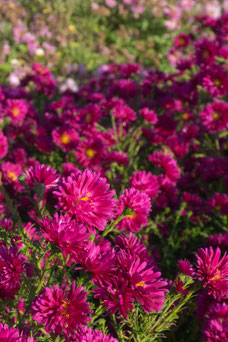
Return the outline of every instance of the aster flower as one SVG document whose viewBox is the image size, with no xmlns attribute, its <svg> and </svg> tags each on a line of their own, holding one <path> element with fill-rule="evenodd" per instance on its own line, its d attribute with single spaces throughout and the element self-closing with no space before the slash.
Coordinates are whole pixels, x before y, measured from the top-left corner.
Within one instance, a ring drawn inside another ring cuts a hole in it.
<svg viewBox="0 0 228 342">
<path fill-rule="evenodd" d="M 42 236 L 48 241 L 54 242 L 64 253 L 69 254 L 76 254 L 85 247 L 86 240 L 90 237 L 85 227 L 77 224 L 75 220 L 71 220 L 70 216 L 59 216 L 56 212 L 53 219 L 46 217 L 39 221 L 42 231 L 43 231 Z"/>
<path fill-rule="evenodd" d="M 214 210 L 223 215 L 227 215 L 228 213 L 228 198 L 227 194 L 225 194 L 215 193 L 214 195 L 207 200 L 208 207 L 210 210 Z"/>
<path fill-rule="evenodd" d="M 87 245 L 77 253 L 74 257 L 76 263 L 82 266 L 78 268 L 82 268 L 91 274 L 92 278 L 94 282 L 107 280 L 112 278 L 115 268 L 114 269 L 115 263 L 115 254 L 110 246 L 106 246 L 103 249 L 102 246 L 88 241 Z"/>
<path fill-rule="evenodd" d="M 6 114 L 9 115 L 12 120 L 11 121 L 12 124 L 14 125 L 18 125 L 18 123 L 22 123 L 23 122 L 28 111 L 28 105 L 26 101 L 24 100 L 8 99 L 6 102 Z"/>
<path fill-rule="evenodd" d="M 60 176 L 56 173 L 57 171 L 49 166 L 47 166 L 43 164 L 37 164 L 39 165 L 32 166 L 28 169 L 25 171 L 26 181 L 27 185 L 32 188 L 37 185 L 41 184 L 45 186 L 45 189 L 49 189 L 57 186 L 58 182 L 59 182 Z"/>
<path fill-rule="evenodd" d="M 159 183 L 157 177 L 153 175 L 152 174 L 151 172 L 141 171 L 136 171 L 130 179 L 131 181 L 131 186 L 141 191 L 141 192 L 145 192 L 151 199 L 153 199 L 158 195 L 159 191 Z"/>
<path fill-rule="evenodd" d="M 43 89 L 46 96 L 51 97 L 53 94 L 56 87 L 56 82 L 53 75 L 52 74 L 48 69 L 41 64 L 36 62 L 32 65 L 32 69 L 34 73 L 33 76 L 33 80 L 36 85 L 38 93 L 39 91 L 40 93 Z"/>
<path fill-rule="evenodd" d="M 9 299 L 13 298 L 20 288 L 21 284 L 20 280 L 24 272 L 25 260 L 25 256 L 21 254 L 16 247 L 12 247 L 9 249 L 3 246 L 0 249 L 0 297 L 4 299 Z"/>
<path fill-rule="evenodd" d="M 175 184 L 179 178 L 181 174 L 176 161 L 169 153 L 164 154 L 163 152 L 159 151 L 154 151 L 153 154 L 148 157 L 149 161 L 153 163 L 156 167 L 160 168 L 164 171 L 164 175 L 159 175 L 160 180 L 162 184 L 166 183 Z"/>
<path fill-rule="evenodd" d="M 32 315 L 34 320 L 41 324 L 45 326 L 49 332 L 54 331 L 56 335 L 61 335 L 62 332 L 68 336 L 72 332 L 81 324 L 86 325 L 91 319 L 87 316 L 93 312 L 89 308 L 89 303 L 86 302 L 87 291 L 85 291 L 81 285 L 77 287 L 74 281 L 71 286 L 69 291 L 66 291 L 65 287 L 59 287 L 54 285 L 52 288 L 45 287 L 43 291 L 35 300 L 32 306 Z"/>
<path fill-rule="evenodd" d="M 22 169 L 20 165 L 19 164 L 15 164 L 7 161 L 8 162 L 4 162 L 1 164 L 2 178 L 4 183 L 9 184 L 17 191 L 21 190 L 23 188 L 21 184 L 17 181 L 19 175 L 22 173 Z"/>
<path fill-rule="evenodd" d="M 215 60 L 216 50 L 217 50 L 216 47 L 215 42 L 211 41 L 210 42 L 207 38 L 203 38 L 203 39 L 196 42 L 195 45 L 195 56 L 196 64 L 202 67 L 208 67 L 213 64 Z"/>
<path fill-rule="evenodd" d="M 184 289 L 183 286 L 184 286 L 184 282 L 181 281 L 179 275 L 178 276 L 177 280 L 174 281 L 175 287 L 176 285 L 176 290 L 177 292 L 183 294 L 181 295 L 186 295 L 190 292 L 189 291 L 188 289 Z"/>
<path fill-rule="evenodd" d="M 202 86 L 213 96 L 220 97 L 226 94 L 228 90 L 228 74 L 218 65 L 212 65 L 210 69 L 205 74 L 202 78 Z"/>
<path fill-rule="evenodd" d="M 0 159 L 2 159 L 7 155 L 8 151 L 8 146 L 7 139 L 4 135 L 2 131 L 0 131 Z"/>
<path fill-rule="evenodd" d="M 114 118 L 121 120 L 119 121 L 125 123 L 129 123 L 132 121 L 136 120 L 136 114 L 133 109 L 132 109 L 127 105 L 123 102 L 120 102 L 113 107 L 112 112 L 112 114 L 116 117 Z"/>
<path fill-rule="evenodd" d="M 89 170 L 84 171 L 72 177 L 68 177 L 67 179 L 63 179 L 62 183 L 54 193 L 54 194 L 58 201 L 57 207 L 70 216 L 74 215 L 77 222 L 84 224 L 91 228 L 95 227 L 100 230 L 104 230 L 108 220 L 112 219 L 114 212 L 115 204 L 115 200 L 113 197 L 114 191 L 109 190 L 110 185 L 106 183 L 106 179 L 99 177 L 99 175 Z"/>
<path fill-rule="evenodd" d="M 79 137 L 76 131 L 72 128 L 62 127 L 58 127 L 52 131 L 52 137 L 55 144 L 59 147 L 65 152 L 68 152 L 75 148 L 79 140 Z"/>
<path fill-rule="evenodd" d="M 191 41 L 190 35 L 184 33 L 180 33 L 179 35 L 175 37 L 174 42 L 174 47 L 177 49 L 181 49 L 186 48 L 190 43 L 190 39 Z"/>
<path fill-rule="evenodd" d="M 195 269 L 194 271 L 193 267 L 190 262 L 186 259 L 182 260 L 178 260 L 178 267 L 183 274 L 191 277 L 194 277 L 195 273 Z"/>
<path fill-rule="evenodd" d="M 200 280 L 204 282 L 204 287 L 208 287 L 209 294 L 212 294 L 215 298 L 219 298 L 224 297 L 228 295 L 228 257 L 225 252 L 225 254 L 220 260 L 221 250 L 218 248 L 214 251 L 212 247 L 204 249 L 198 249 L 198 254 L 196 254 L 197 260 L 197 272 L 196 274 Z"/>
<path fill-rule="evenodd" d="M 8 327 L 6 324 L 0 324 L 0 341 L 3 342 L 25 342 L 22 339 L 21 335 L 18 329 Z"/>
<path fill-rule="evenodd" d="M 207 105 L 200 114 L 199 114 L 202 121 L 202 123 L 208 131 L 209 132 L 214 133 L 222 131 L 222 130 L 226 130 L 228 126 L 228 104 L 224 102 L 215 102 Z"/>
<path fill-rule="evenodd" d="M 118 214 L 121 214 L 123 212 L 124 208 L 128 208 L 132 210 L 132 213 L 126 216 L 119 222 L 118 226 L 120 230 L 123 230 L 136 232 L 143 228 L 147 224 L 148 220 L 148 216 L 151 209 L 151 204 L 149 196 L 145 193 L 141 192 L 138 189 L 132 188 L 125 190 L 124 194 L 120 196 L 118 207 Z"/>
<path fill-rule="evenodd" d="M 79 164 L 83 167 L 93 168 L 99 165 L 102 160 L 104 156 L 104 147 L 102 141 L 97 139 L 86 139 L 86 140 L 79 142 L 79 143 L 76 149 L 75 156 Z"/>
<path fill-rule="evenodd" d="M 117 257 L 119 268 L 122 271 L 127 280 L 128 278 L 129 286 L 133 291 L 133 295 L 137 301 L 141 304 L 145 312 L 160 311 L 164 302 L 166 289 L 165 288 L 168 283 L 161 278 L 160 279 L 161 273 L 157 271 L 152 267 L 148 267 L 146 260 L 142 262 L 138 256 L 133 255 L 122 250 L 118 253 Z"/>
<path fill-rule="evenodd" d="M 107 335 L 103 334 L 101 330 L 94 330 L 90 328 L 81 326 L 80 328 L 79 326 L 77 333 L 73 334 L 71 338 L 67 339 L 67 342 L 91 342 L 118 342 L 118 340 L 114 338 L 110 335 L 109 334 Z"/>
<path fill-rule="evenodd" d="M 134 309 L 133 303 L 134 301 L 133 295 L 133 291 L 129 288 L 126 279 L 119 276 L 114 278 L 109 282 L 104 282 L 100 283 L 98 288 L 93 291 L 95 294 L 95 298 L 97 298 L 101 301 L 101 305 L 107 307 L 107 313 L 113 314 L 118 311 L 125 318 L 127 318 L 128 312 Z"/>
<path fill-rule="evenodd" d="M 152 125 L 155 125 L 157 123 L 158 119 L 156 113 L 152 110 L 151 110 L 147 107 L 143 107 L 143 108 L 139 110 L 139 114 L 148 122 Z"/>
</svg>

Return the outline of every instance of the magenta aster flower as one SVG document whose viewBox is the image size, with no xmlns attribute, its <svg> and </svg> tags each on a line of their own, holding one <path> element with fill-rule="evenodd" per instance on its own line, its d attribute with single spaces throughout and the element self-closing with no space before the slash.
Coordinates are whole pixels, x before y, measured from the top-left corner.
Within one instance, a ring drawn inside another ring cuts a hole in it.
<svg viewBox="0 0 228 342">
<path fill-rule="evenodd" d="M 128 208 L 132 210 L 132 212 L 124 217 L 117 226 L 122 230 L 124 229 L 127 231 L 137 232 L 141 229 L 147 224 L 148 220 L 148 216 L 151 209 L 151 204 L 149 196 L 145 193 L 141 192 L 138 189 L 132 188 L 125 190 L 124 194 L 120 196 L 118 207 L 118 213 L 120 214 L 123 212 L 124 208 Z"/>
<path fill-rule="evenodd" d="M 64 286 L 60 288 L 54 285 L 52 288 L 44 288 L 43 293 L 38 296 L 35 300 L 32 306 L 32 315 L 34 320 L 41 324 L 45 326 L 49 332 L 54 331 L 56 335 L 61 335 L 63 331 L 63 333 L 67 335 L 72 332 L 81 324 L 86 325 L 91 319 L 87 316 L 93 312 L 89 307 L 89 303 L 86 302 L 87 291 L 85 291 L 81 285 L 76 288 L 75 282 L 73 282 L 69 291 L 66 291 Z"/>
<path fill-rule="evenodd" d="M 94 330 L 90 328 L 81 326 L 83 327 L 79 327 L 77 333 L 73 334 L 67 341 L 72 342 L 118 342 L 118 340 L 114 338 L 108 334 L 108 335 L 103 334 L 101 330 Z"/>
<path fill-rule="evenodd" d="M 1 164 L 2 178 L 4 183 L 12 185 L 15 190 L 18 191 L 23 188 L 21 184 L 17 181 L 19 175 L 22 173 L 22 169 L 20 165 L 18 164 L 14 164 L 10 162 L 6 161 L 8 162 L 4 162 Z"/>
<path fill-rule="evenodd" d="M 3 342 L 21 342 L 23 341 L 20 333 L 18 329 L 8 327 L 6 324 L 0 324 L 0 341 Z"/>
<path fill-rule="evenodd" d="M 219 132 L 223 130 L 226 130 L 228 126 L 228 104 L 224 102 L 215 102 L 211 104 L 209 104 L 204 108 L 202 112 L 199 113 L 202 123 L 208 131 L 209 132 L 214 133 Z"/>
<path fill-rule="evenodd" d="M 77 254 L 85 246 L 86 240 L 90 237 L 85 227 L 77 224 L 75 220 L 71 220 L 70 216 L 59 216 L 56 212 L 53 219 L 46 217 L 39 221 L 41 228 L 43 232 L 43 237 L 48 241 L 54 242 L 64 253 L 69 254 Z"/>
<path fill-rule="evenodd" d="M 217 49 L 215 44 L 213 41 L 209 41 L 207 38 L 203 38 L 203 39 L 196 42 L 195 45 L 195 56 L 196 64 L 202 67 L 207 67 L 214 63 L 215 59 L 216 51 Z"/>
<path fill-rule="evenodd" d="M 178 260 L 178 266 L 182 274 L 183 273 L 185 275 L 192 277 L 194 277 L 195 273 L 195 271 L 191 263 L 186 259 L 182 260 Z"/>
<path fill-rule="evenodd" d="M 26 182 L 29 187 L 33 187 L 38 184 L 41 184 L 45 186 L 45 189 L 56 187 L 60 178 L 60 177 L 57 173 L 56 175 L 56 170 L 51 168 L 50 166 L 47 166 L 43 164 L 39 164 L 39 165 L 32 166 L 28 169 L 25 171 L 26 181 Z"/>
<path fill-rule="evenodd" d="M 8 151 L 8 146 L 7 139 L 4 135 L 2 131 L 0 131 L 0 159 L 2 159 L 7 155 Z"/>
<path fill-rule="evenodd" d="M 228 74 L 218 65 L 212 65 L 211 67 L 203 77 L 202 80 L 202 84 L 205 89 L 213 96 L 220 97 L 226 94 L 228 90 Z"/>
<path fill-rule="evenodd" d="M 83 167 L 93 168 L 100 164 L 104 156 L 104 148 L 103 144 L 101 140 L 95 139 L 87 139 L 85 140 L 80 142 L 77 147 L 76 149 L 75 156 L 79 164 Z"/>
<path fill-rule="evenodd" d="M 220 260 L 221 251 L 219 247 L 214 251 L 212 247 L 204 249 L 198 249 L 198 254 L 196 254 L 198 266 L 197 264 L 197 272 L 196 274 L 200 280 L 204 282 L 204 287 L 208 287 L 209 294 L 212 294 L 216 298 L 226 297 L 228 294 L 228 257 L 225 252 L 225 254 Z"/>
<path fill-rule="evenodd" d="M 208 199 L 207 203 L 210 210 L 214 210 L 223 215 L 227 215 L 228 213 L 228 198 L 227 194 L 225 194 L 215 193 L 213 196 Z"/>
<path fill-rule="evenodd" d="M 53 75 L 52 74 L 48 69 L 41 64 L 36 62 L 36 63 L 33 64 L 32 67 L 34 73 L 33 78 L 35 85 L 36 83 L 37 91 L 40 92 L 43 90 L 44 90 L 45 95 L 49 97 L 52 96 L 56 87 L 56 82 Z"/>
<path fill-rule="evenodd" d="M 20 281 L 24 272 L 25 260 L 25 256 L 21 254 L 16 247 L 12 247 L 9 249 L 3 246 L 0 249 L 0 297 L 4 299 L 12 299 L 19 289 L 20 289 L 21 283 Z"/>
<path fill-rule="evenodd" d="M 75 256 L 75 262 L 81 265 L 83 269 L 84 269 L 91 274 L 93 281 L 97 281 L 111 279 L 113 275 L 115 268 L 114 269 L 115 263 L 115 254 L 113 250 L 112 250 L 110 246 L 106 246 L 102 250 L 101 246 L 91 242 L 92 241 L 88 241 L 87 245 Z"/>
<path fill-rule="evenodd" d="M 161 168 L 164 172 L 164 174 L 159 176 L 162 184 L 166 183 L 175 184 L 179 178 L 181 174 L 176 161 L 169 153 L 164 154 L 162 151 L 154 151 L 153 154 L 148 157 L 149 161 L 153 163 L 156 167 Z"/>
<path fill-rule="evenodd" d="M 6 114 L 9 115 L 12 120 L 11 119 L 11 124 L 16 125 L 23 122 L 28 111 L 28 105 L 26 101 L 24 100 L 8 99 L 6 103 L 7 107 L 6 108 Z"/>
<path fill-rule="evenodd" d="M 164 302 L 165 296 L 165 292 L 169 291 L 165 287 L 167 286 L 167 282 L 160 277 L 161 273 L 153 269 L 153 267 L 148 267 L 146 260 L 142 262 L 138 256 L 126 252 L 122 250 L 118 252 L 117 259 L 118 259 L 119 271 L 122 270 L 125 277 L 128 278 L 129 286 L 133 291 L 133 295 L 137 301 L 141 304 L 145 312 L 160 311 Z"/>
<path fill-rule="evenodd" d="M 139 110 L 139 114 L 148 122 L 152 125 L 154 125 L 158 122 L 158 118 L 155 112 L 146 107 L 143 108 Z"/>
<path fill-rule="evenodd" d="M 191 41 L 190 35 L 184 33 L 180 33 L 179 35 L 175 37 L 174 42 L 174 47 L 177 49 L 181 49 L 186 48 L 190 43 L 190 39 Z"/>
<path fill-rule="evenodd" d="M 153 199 L 158 195 L 159 191 L 159 183 L 157 177 L 153 175 L 152 174 L 151 172 L 141 171 L 136 171 L 131 178 L 131 186 L 141 191 L 141 192 L 145 192 L 151 199 Z"/>
<path fill-rule="evenodd" d="M 52 131 L 52 137 L 55 144 L 59 147 L 65 152 L 68 152 L 75 148 L 79 140 L 79 137 L 75 129 L 71 128 L 59 127 Z"/>
<path fill-rule="evenodd" d="M 125 318 L 127 318 L 127 315 L 130 310 L 134 309 L 133 303 L 134 301 L 133 295 L 133 291 L 128 287 L 128 283 L 125 278 L 119 276 L 114 278 L 109 282 L 104 282 L 100 283 L 98 288 L 93 291 L 95 294 L 95 298 L 101 299 L 101 305 L 108 307 L 107 312 L 112 315 L 118 311 Z"/>
<path fill-rule="evenodd" d="M 86 170 L 78 174 L 63 180 L 57 191 L 53 192 L 58 200 L 57 207 L 70 216 L 74 215 L 77 222 L 84 224 L 91 228 L 95 227 L 100 230 L 104 230 L 108 220 L 112 219 L 116 202 L 113 196 L 115 192 L 110 190 L 109 191 L 110 185 L 106 183 L 106 179 L 102 178 L 97 174 L 89 170 Z"/>
</svg>

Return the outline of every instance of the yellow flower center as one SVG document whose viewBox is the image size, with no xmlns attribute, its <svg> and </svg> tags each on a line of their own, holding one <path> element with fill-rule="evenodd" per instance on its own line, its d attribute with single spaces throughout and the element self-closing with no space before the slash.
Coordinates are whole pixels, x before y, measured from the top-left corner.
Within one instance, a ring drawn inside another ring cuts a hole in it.
<svg viewBox="0 0 228 342">
<path fill-rule="evenodd" d="M 61 314 L 62 316 L 66 316 L 68 319 L 69 315 L 67 312 L 68 307 L 68 303 L 67 302 L 63 300 L 62 303 L 63 310 L 61 310 Z"/>
<path fill-rule="evenodd" d="M 145 287 L 146 285 L 144 281 L 141 281 L 135 285 L 138 287 Z"/>
<path fill-rule="evenodd" d="M 17 179 L 17 177 L 14 172 L 8 172 L 8 176 L 12 181 L 16 181 Z"/>
<path fill-rule="evenodd" d="M 188 113 L 184 113 L 183 115 L 182 113 L 182 117 L 185 121 L 186 120 L 189 118 L 189 114 Z"/>
<path fill-rule="evenodd" d="M 85 118 L 85 121 L 88 123 L 91 117 L 91 114 L 87 114 Z"/>
<path fill-rule="evenodd" d="M 12 109 L 12 112 L 14 116 L 18 116 L 19 114 L 19 109 L 16 107 Z"/>
<path fill-rule="evenodd" d="M 86 150 L 86 155 L 88 158 L 92 158 L 96 155 L 96 151 L 92 149 L 90 149 L 90 148 Z"/>
<path fill-rule="evenodd" d="M 219 80 L 215 80 L 214 83 L 215 86 L 220 86 L 221 85 L 221 81 Z"/>
<path fill-rule="evenodd" d="M 185 39 L 184 38 L 180 38 L 179 40 L 179 44 L 182 45 L 186 44 L 185 43 Z"/>
<path fill-rule="evenodd" d="M 215 112 L 214 111 L 213 115 L 212 115 L 214 120 L 217 120 L 219 118 L 219 114 Z"/>
<path fill-rule="evenodd" d="M 87 195 L 84 197 L 80 198 L 81 201 L 88 201 L 90 199 Z"/>
<path fill-rule="evenodd" d="M 221 210 L 221 206 L 220 205 L 216 205 L 215 208 L 218 212 L 219 211 Z"/>
<path fill-rule="evenodd" d="M 213 281 L 221 278 L 221 276 L 220 271 L 216 271 L 216 272 L 215 276 L 211 279 Z"/>
<path fill-rule="evenodd" d="M 70 137 L 66 134 L 64 133 L 61 137 L 61 139 L 60 139 L 63 144 L 68 144 L 70 141 Z"/>
<path fill-rule="evenodd" d="M 133 213 L 125 216 L 127 219 L 127 217 L 131 218 L 135 218 L 136 215 L 134 211 Z"/>
<path fill-rule="evenodd" d="M 203 55 L 203 57 L 205 60 L 208 56 L 209 52 L 206 50 L 205 50 L 202 55 Z"/>
</svg>

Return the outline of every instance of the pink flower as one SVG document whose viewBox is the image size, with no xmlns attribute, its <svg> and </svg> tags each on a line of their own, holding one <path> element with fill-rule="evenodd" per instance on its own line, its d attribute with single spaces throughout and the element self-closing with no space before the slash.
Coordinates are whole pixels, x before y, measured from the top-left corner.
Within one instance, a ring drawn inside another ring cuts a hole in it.
<svg viewBox="0 0 228 342">
<path fill-rule="evenodd" d="M 75 282 L 73 282 L 69 291 L 66 292 L 66 290 L 64 286 L 60 288 L 54 285 L 52 288 L 44 287 L 43 293 L 38 296 L 35 300 L 32 306 L 32 313 L 33 319 L 37 321 L 40 324 L 44 325 L 49 332 L 54 331 L 56 335 L 61 335 L 62 332 L 68 336 L 72 332 L 81 324 L 86 325 L 91 319 L 87 316 L 93 312 L 89 308 L 89 303 L 86 302 L 87 291 L 85 291 L 81 285 L 76 288 Z"/>
<path fill-rule="evenodd" d="M 75 220 L 71 220 L 69 216 L 59 216 L 56 212 L 53 219 L 46 217 L 39 221 L 42 231 L 43 231 L 42 236 L 48 241 L 54 242 L 64 253 L 69 254 L 76 254 L 85 247 L 86 242 L 89 236 L 85 227 L 76 223 Z"/>
<path fill-rule="evenodd" d="M 77 333 L 73 334 L 71 338 L 70 337 L 69 342 L 118 342 L 118 340 L 114 338 L 108 334 L 108 335 L 103 334 L 101 330 L 94 330 L 90 328 L 81 326 L 81 327 L 78 328 Z"/>
<path fill-rule="evenodd" d="M 200 40 L 195 43 L 195 52 L 196 58 L 195 56 L 196 62 L 196 64 L 202 67 L 206 67 L 207 68 L 214 63 L 215 59 L 216 51 L 216 47 L 215 42 L 210 41 L 206 38 L 202 38 L 204 39 Z"/>
<path fill-rule="evenodd" d="M 18 329 L 8 327 L 6 324 L 0 324 L 0 341 L 3 342 L 21 342 L 23 341 L 20 333 Z"/>
<path fill-rule="evenodd" d="M 174 42 L 174 47 L 177 49 L 181 49 L 185 48 L 190 44 L 190 40 L 191 40 L 189 35 L 184 33 L 180 33 L 179 35 L 175 37 Z"/>
<path fill-rule="evenodd" d="M 156 113 L 152 110 L 148 109 L 150 108 L 145 107 L 139 110 L 139 114 L 148 122 L 152 125 L 155 125 L 158 121 L 158 119 Z"/>
<path fill-rule="evenodd" d="M 18 123 L 22 123 L 23 122 L 28 111 L 28 105 L 26 101 L 24 100 L 8 99 L 6 103 L 6 114 L 9 115 L 12 120 L 11 119 L 11 124 L 14 125 L 18 125 Z"/>
<path fill-rule="evenodd" d="M 97 174 L 89 170 L 86 170 L 63 180 L 57 191 L 53 192 L 58 200 L 58 204 L 57 207 L 70 216 L 74 215 L 77 222 L 84 224 L 91 228 L 95 227 L 100 230 L 104 230 L 108 220 L 112 219 L 116 202 L 113 197 L 114 191 L 109 190 L 110 185 L 106 183 L 106 179 L 102 178 Z"/>
<path fill-rule="evenodd" d="M 120 276 L 112 279 L 112 281 L 99 284 L 99 287 L 93 291 L 95 294 L 95 298 L 101 299 L 101 305 L 108 307 L 107 312 L 112 315 L 118 311 L 126 319 L 129 311 L 134 309 L 133 303 L 134 301 L 133 295 L 133 291 L 129 288 L 126 280 Z"/>
<path fill-rule="evenodd" d="M 215 193 L 213 196 L 208 199 L 207 203 L 210 210 L 214 210 L 222 214 L 223 215 L 227 215 L 228 213 L 228 198 L 227 194 L 225 194 Z"/>
<path fill-rule="evenodd" d="M 136 171 L 130 179 L 131 179 L 131 186 L 141 191 L 141 192 L 145 192 L 151 199 L 153 199 L 158 195 L 159 191 L 159 185 L 157 177 L 153 175 L 152 174 L 151 172 L 141 171 Z"/>
<path fill-rule="evenodd" d="M 79 164 L 83 167 L 93 168 L 99 165 L 102 160 L 104 156 L 104 147 L 102 141 L 97 139 L 87 139 L 85 140 L 80 142 L 77 147 L 76 149 L 75 156 Z"/>
<path fill-rule="evenodd" d="M 50 166 L 47 166 L 43 164 L 39 164 L 39 165 L 32 166 L 28 169 L 25 171 L 26 181 L 27 185 L 32 188 L 37 185 L 40 184 L 44 185 L 46 190 L 57 186 L 59 181 L 60 177 L 57 173 L 56 175 L 56 170 L 51 168 Z"/>
<path fill-rule="evenodd" d="M 25 260 L 25 256 L 21 254 L 16 247 L 7 248 L 2 246 L 0 249 L 0 297 L 4 299 L 12 299 L 17 293 L 21 285 L 20 281 L 24 272 Z"/>
<path fill-rule="evenodd" d="M 52 131 L 52 137 L 55 144 L 59 147 L 65 152 L 68 152 L 75 148 L 79 140 L 79 137 L 76 131 L 72 128 L 58 127 Z"/>
<path fill-rule="evenodd" d="M 220 260 L 221 250 L 218 248 L 214 251 L 212 247 L 204 249 L 198 249 L 198 254 L 196 254 L 198 266 L 197 264 L 197 272 L 196 274 L 200 280 L 204 282 L 204 287 L 208 287 L 209 294 L 212 294 L 215 298 L 219 298 L 224 297 L 228 295 L 228 257 L 225 252 L 225 254 Z"/>
<path fill-rule="evenodd" d="M 192 277 L 195 275 L 195 269 L 194 271 L 193 267 L 190 262 L 186 259 L 182 260 L 178 260 L 178 266 L 182 274 L 183 273 L 185 275 Z"/>
<path fill-rule="evenodd" d="M 202 123 L 208 131 L 209 132 L 214 133 L 219 132 L 223 130 L 226 130 L 228 126 L 228 104 L 224 102 L 215 102 L 211 104 L 208 104 L 200 114 L 199 114 L 202 121 Z"/>
<path fill-rule="evenodd" d="M 8 146 L 7 139 L 4 135 L 2 131 L 0 131 L 0 159 L 2 159 L 7 155 L 8 151 Z"/>
<path fill-rule="evenodd" d="M 218 65 L 212 65 L 210 69 L 205 74 L 202 79 L 202 84 L 205 89 L 213 96 L 220 97 L 226 94 L 228 90 L 228 74 Z"/>
<path fill-rule="evenodd" d="M 17 191 L 21 190 L 23 188 L 21 184 L 17 181 L 19 175 L 22 174 L 22 169 L 20 165 L 18 164 L 14 164 L 10 162 L 3 162 L 1 165 L 1 169 L 3 178 L 3 182 L 4 182 L 13 186 L 13 188 Z"/>
<path fill-rule="evenodd" d="M 128 253 L 122 250 L 118 254 L 117 258 L 119 266 L 119 269 L 123 271 L 124 276 L 129 283 L 129 287 L 133 290 L 133 295 L 137 301 L 141 304 L 145 312 L 160 311 L 164 303 L 166 288 L 167 282 L 160 278 L 161 272 L 155 271 L 153 267 L 148 267 L 147 260 L 141 261 L 139 257 L 128 252 Z"/>
<path fill-rule="evenodd" d="M 181 174 L 176 161 L 169 153 L 164 154 L 163 152 L 159 151 L 154 151 L 153 154 L 148 157 L 149 161 L 153 163 L 155 166 L 162 169 L 164 173 L 163 175 L 159 175 L 160 180 L 162 185 L 166 183 L 175 184 L 179 178 Z"/>
<path fill-rule="evenodd" d="M 132 188 L 125 190 L 124 194 L 120 196 L 118 207 L 118 213 L 120 214 L 123 212 L 124 208 L 128 208 L 132 210 L 132 212 L 123 218 L 117 226 L 122 230 L 137 232 L 143 228 L 147 224 L 148 218 L 149 213 L 151 209 L 151 204 L 149 196 L 145 193 L 141 192 L 138 189 Z"/>
<path fill-rule="evenodd" d="M 174 281 L 176 287 L 176 291 L 179 293 L 184 294 L 182 295 L 186 295 L 190 292 L 189 291 L 188 289 L 184 289 L 183 286 L 184 286 L 184 282 L 181 281 L 179 276 L 178 274 L 178 278 L 177 281 Z"/>
</svg>

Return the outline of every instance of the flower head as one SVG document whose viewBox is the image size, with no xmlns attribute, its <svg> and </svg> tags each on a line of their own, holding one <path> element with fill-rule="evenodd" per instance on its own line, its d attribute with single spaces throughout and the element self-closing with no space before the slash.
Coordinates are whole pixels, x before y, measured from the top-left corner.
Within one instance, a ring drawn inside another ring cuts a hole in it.
<svg viewBox="0 0 228 342">
<path fill-rule="evenodd" d="M 132 188 L 125 190 L 124 194 L 120 196 L 119 203 L 118 208 L 119 206 L 119 214 L 123 213 L 124 208 L 129 208 L 133 212 L 129 214 L 122 219 L 118 225 L 118 227 L 122 230 L 124 229 L 128 231 L 136 232 L 143 228 L 147 224 L 148 218 L 149 213 L 151 209 L 151 204 L 149 196 L 145 193 L 141 192 L 138 189 Z"/>
<path fill-rule="evenodd" d="M 224 297 L 228 295 L 228 256 L 225 254 L 220 260 L 221 250 L 218 248 L 214 251 L 212 247 L 204 249 L 198 249 L 198 254 L 196 255 L 197 259 L 197 272 L 196 274 L 200 280 L 204 282 L 204 287 L 208 288 L 210 294 L 212 294 L 215 298 L 219 298 Z"/>
<path fill-rule="evenodd" d="M 100 230 L 103 230 L 108 220 L 112 219 L 115 206 L 114 191 L 109 190 L 110 185 L 106 183 L 106 179 L 100 177 L 100 175 L 89 170 L 82 171 L 84 172 L 79 172 L 73 176 L 63 180 L 62 183 L 54 193 L 58 201 L 57 207 L 68 215 L 72 216 L 74 215 L 77 222 L 85 225 L 92 229 L 94 227 Z"/>
<path fill-rule="evenodd" d="M 73 282 L 69 291 L 65 291 L 65 287 L 58 288 L 60 287 L 54 285 L 52 288 L 44 288 L 43 293 L 38 296 L 35 300 L 32 306 L 32 313 L 33 319 L 37 321 L 39 324 L 43 324 L 47 329 L 49 331 L 54 331 L 56 335 L 61 335 L 63 331 L 67 335 L 72 332 L 81 324 L 86 325 L 91 318 L 87 316 L 93 311 L 89 309 L 89 305 L 86 301 L 86 297 L 87 293 L 82 286 L 76 287 L 75 282 Z"/>
</svg>

